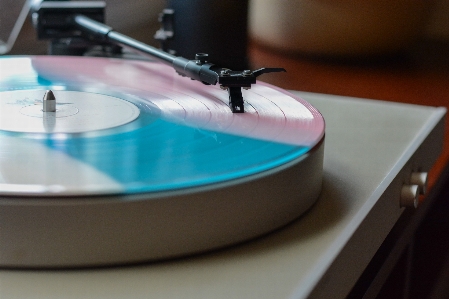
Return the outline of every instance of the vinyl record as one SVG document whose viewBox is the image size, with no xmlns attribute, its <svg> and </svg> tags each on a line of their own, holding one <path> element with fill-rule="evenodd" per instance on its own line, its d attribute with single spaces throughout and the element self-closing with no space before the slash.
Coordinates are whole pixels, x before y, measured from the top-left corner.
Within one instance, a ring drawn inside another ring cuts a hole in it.
<svg viewBox="0 0 449 299">
<path fill-rule="evenodd" d="M 101 58 L 36 56 L 36 57 L 0 57 L 0 244 L 0 266 L 15 267 L 80 267 L 129 263 L 178 257 L 224 247 L 262 235 L 293 221 L 313 205 L 321 191 L 324 144 L 324 121 L 320 113 L 308 103 L 281 89 L 259 82 L 243 92 L 246 113 L 232 113 L 228 105 L 228 93 L 217 86 L 209 86 L 180 76 L 169 66 L 146 61 Z M 47 93 L 51 89 L 56 102 Z"/>
<path fill-rule="evenodd" d="M 316 145 L 323 137 L 324 123 L 320 114 L 309 104 L 275 88 L 259 83 L 243 93 L 246 114 L 234 114 L 229 110 L 227 93 L 216 86 L 206 86 L 199 82 L 180 77 L 169 67 L 154 63 L 95 58 L 44 57 L 0 58 L 0 140 L 2 145 L 0 188 L 1 194 L 58 196 L 62 195 L 123 194 L 169 191 L 220 183 L 259 174 L 299 158 Z M 42 113 L 42 97 L 49 88 L 56 96 L 57 113 Z"/>
</svg>

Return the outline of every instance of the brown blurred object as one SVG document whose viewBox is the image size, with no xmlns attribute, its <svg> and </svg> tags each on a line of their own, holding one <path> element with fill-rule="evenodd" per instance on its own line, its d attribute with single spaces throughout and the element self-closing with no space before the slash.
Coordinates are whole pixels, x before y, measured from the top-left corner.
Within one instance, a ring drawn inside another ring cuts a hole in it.
<svg viewBox="0 0 449 299">
<path fill-rule="evenodd" d="M 286 52 L 298 52 L 322 56 L 366 56 L 388 54 L 404 50 L 424 34 L 435 1 L 425 0 L 397 0 L 393 1 L 381 0 L 362 1 L 354 0 L 285 0 L 281 1 L 267 0 L 252 0 L 250 10 L 250 32 L 252 39 L 261 44 Z"/>
</svg>

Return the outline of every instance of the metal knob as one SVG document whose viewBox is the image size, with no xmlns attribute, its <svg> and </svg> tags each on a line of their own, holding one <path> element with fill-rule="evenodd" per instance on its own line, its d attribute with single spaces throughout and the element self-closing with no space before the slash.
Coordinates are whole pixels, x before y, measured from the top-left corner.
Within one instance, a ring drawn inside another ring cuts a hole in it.
<svg viewBox="0 0 449 299">
<path fill-rule="evenodd" d="M 419 186 L 417 185 L 403 185 L 402 189 L 401 190 L 400 203 L 400 207 L 412 207 L 417 208 L 419 204 Z"/>
<path fill-rule="evenodd" d="M 411 175 L 410 182 L 411 184 L 418 185 L 419 187 L 419 192 L 420 194 L 424 194 L 428 191 L 427 190 L 428 172 L 413 172 Z"/>
</svg>

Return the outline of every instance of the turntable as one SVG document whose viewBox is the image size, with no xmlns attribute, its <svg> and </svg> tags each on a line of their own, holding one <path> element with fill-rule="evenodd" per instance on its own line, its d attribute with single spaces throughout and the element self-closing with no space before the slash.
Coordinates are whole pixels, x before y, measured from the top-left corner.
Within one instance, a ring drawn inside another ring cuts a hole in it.
<svg viewBox="0 0 449 299">
<path fill-rule="evenodd" d="M 56 288 L 75 289 L 74 297 L 84 288 L 114 299 L 124 293 L 160 294 L 164 297 L 187 297 L 304 298 L 311 294 L 318 297 L 330 291 L 325 279 L 339 280 L 342 293 L 374 253 L 405 207 L 417 205 L 420 192 L 425 192 L 425 173 L 431 168 L 441 149 L 444 109 L 387 103 L 297 92 L 289 92 L 256 80 L 257 76 L 283 76 L 280 68 L 235 71 L 209 63 L 209 58 L 201 53 L 191 60 L 175 56 L 130 39 L 102 24 L 101 12 L 104 7 L 98 2 L 91 2 L 92 15 L 71 12 L 79 8 L 67 1 L 43 3 L 35 13 L 35 23 L 42 38 L 55 34 L 94 41 L 110 51 L 106 57 L 49 56 L 5 57 L 0 59 L 0 175 L 0 221 L 1 232 L 0 265 L 5 268 L 53 268 L 92 267 L 154 262 L 136 266 L 97 270 L 0 272 L 0 277 L 14 290 L 17 276 L 53 299 Z M 131 55 L 118 59 L 111 43 L 156 57 L 156 62 Z M 358 245 L 356 241 L 366 237 L 367 227 L 383 218 L 370 244 Z M 348 272 L 342 261 L 349 256 L 355 261 Z M 47 22 L 62 13 L 64 22 Z M 247 289 L 248 278 L 260 291 Z M 108 281 L 106 289 L 97 287 L 98 281 Z M 46 282 L 45 290 L 35 281 Z M 66 27 L 67 13 L 70 17 L 70 27 Z"/>
<path fill-rule="evenodd" d="M 317 109 L 295 95 L 256 81 L 256 77 L 266 73 L 284 71 L 279 68 L 236 71 L 209 63 L 207 54 L 199 53 L 192 61 L 146 45 L 121 34 L 102 23 L 105 5 L 101 2 L 57 2 L 45 1 L 34 8 L 33 19 L 39 38 L 56 39 L 60 48 L 62 38 L 85 44 L 87 49 L 92 44 L 110 48 L 125 47 L 153 57 L 163 63 L 144 60 L 91 57 L 58 56 L 10 57 L 0 59 L 2 73 L 0 106 L 2 150 L 1 167 L 2 236 L 1 265 L 13 267 L 59 267 L 94 266 L 141 262 L 183 256 L 223 247 L 256 237 L 283 226 L 297 218 L 315 202 L 321 189 L 324 137 L 324 121 Z"/>
</svg>

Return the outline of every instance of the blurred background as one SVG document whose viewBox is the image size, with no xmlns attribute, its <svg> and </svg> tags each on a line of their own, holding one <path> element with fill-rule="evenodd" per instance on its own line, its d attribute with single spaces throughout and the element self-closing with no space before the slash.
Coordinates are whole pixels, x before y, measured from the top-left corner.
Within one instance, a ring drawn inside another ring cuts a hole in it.
<svg viewBox="0 0 449 299">
<path fill-rule="evenodd" d="M 303 0 L 249 0 L 248 31 L 251 40 L 274 50 L 279 50 L 285 53 L 298 53 L 316 55 L 362 55 L 387 54 L 405 49 L 424 39 L 449 41 L 449 0 L 417 0 L 413 1 L 403 0 L 390 1 L 380 0 L 370 1 L 338 0 L 334 1 L 322 0 L 309 1 Z M 107 0 L 107 24 L 133 37 L 153 45 L 157 45 L 153 38 L 155 31 L 159 28 L 158 15 L 163 8 L 182 1 L 158 0 L 129 0 L 125 2 L 117 0 Z M 34 53 L 45 50 L 44 42 L 37 43 L 28 18 L 11 53 Z M 0 24 L 2 28 L 0 38 L 5 39 L 3 31 L 10 30 L 10 24 L 17 17 L 24 1 L 10 0 L 2 0 L 0 4 Z M 194 0 L 190 2 L 198 7 L 206 1 Z M 233 16 L 226 16 L 232 23 Z"/>
<path fill-rule="evenodd" d="M 158 14 L 162 11 L 166 4 L 166 0 L 129 0 L 125 2 L 118 0 L 107 0 L 106 20 L 108 25 L 133 37 L 147 43 L 154 45 L 158 45 L 153 38 L 153 35 L 160 26 L 158 22 Z M 47 41 L 38 41 L 36 37 L 36 33 L 31 24 L 29 16 L 25 21 L 21 31 L 19 34 L 12 50 L 9 54 L 45 54 L 47 50 Z M 2 0 L 0 3 L 0 24 L 4 28 L 0 29 L 4 31 L 5 22 L 10 20 L 10 15 L 18 16 L 21 9 L 25 2 L 24 0 Z M 8 32 L 13 28 L 8 22 Z M 1 38 L 5 40 L 6 33 L 2 33 Z"/>
</svg>

